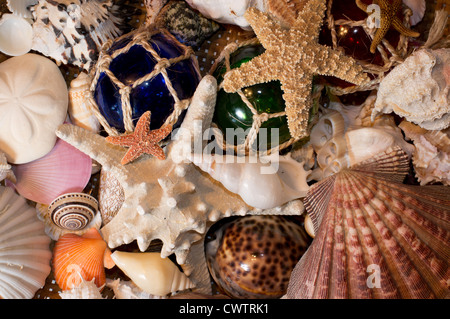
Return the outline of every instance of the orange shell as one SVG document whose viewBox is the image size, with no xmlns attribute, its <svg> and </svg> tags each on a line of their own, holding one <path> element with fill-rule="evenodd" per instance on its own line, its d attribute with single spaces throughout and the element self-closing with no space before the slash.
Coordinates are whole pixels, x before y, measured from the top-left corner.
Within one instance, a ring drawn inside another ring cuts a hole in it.
<svg viewBox="0 0 450 319">
<path fill-rule="evenodd" d="M 90 281 L 95 278 L 95 283 L 98 287 L 102 287 L 106 281 L 105 277 L 104 260 L 109 258 L 110 252 L 105 242 L 96 228 L 92 228 L 81 236 L 71 233 L 61 236 L 55 245 L 53 253 L 53 269 L 56 282 L 62 290 L 69 290 L 77 286 L 82 282 L 82 278 L 86 281 Z"/>
</svg>

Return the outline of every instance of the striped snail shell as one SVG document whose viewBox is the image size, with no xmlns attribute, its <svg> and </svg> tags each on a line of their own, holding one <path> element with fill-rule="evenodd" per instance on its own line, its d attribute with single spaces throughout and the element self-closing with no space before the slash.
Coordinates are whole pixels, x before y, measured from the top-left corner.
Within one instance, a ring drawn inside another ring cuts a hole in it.
<svg viewBox="0 0 450 319">
<path fill-rule="evenodd" d="M 93 197 L 84 193 L 67 193 L 58 197 L 49 205 L 48 209 L 52 220 L 58 227 L 69 230 L 80 230 L 86 227 L 94 218 L 98 210 L 98 201 Z"/>
</svg>

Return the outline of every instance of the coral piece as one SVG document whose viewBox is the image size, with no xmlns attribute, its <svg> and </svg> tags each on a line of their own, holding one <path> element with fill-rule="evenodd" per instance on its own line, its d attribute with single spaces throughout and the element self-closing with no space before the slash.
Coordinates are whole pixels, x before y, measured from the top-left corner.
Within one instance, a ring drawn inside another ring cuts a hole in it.
<svg viewBox="0 0 450 319">
<path fill-rule="evenodd" d="M 236 194 L 240 195 L 247 205 L 257 208 L 264 209 L 273 208 L 284 204 L 292 200 L 305 197 L 309 187 L 306 181 L 310 172 L 304 170 L 303 163 L 295 161 L 290 155 L 280 156 L 277 153 L 269 157 L 263 158 L 242 157 L 214 155 L 198 157 L 194 156 L 192 160 L 199 168 L 208 173 L 211 177 L 220 182 L 227 189 Z"/>
<path fill-rule="evenodd" d="M 49 205 L 54 199 L 63 194 L 71 192 L 81 192 L 87 184 L 91 176 L 92 166 L 92 161 L 90 157 L 75 148 L 62 140 L 58 139 L 53 149 L 46 155 L 34 161 L 13 166 L 13 170 L 17 181 L 13 184 L 19 194 L 30 200 L 43 204 Z"/>
<path fill-rule="evenodd" d="M 29 22 L 23 18 L 13 14 L 3 14 L 0 20 L 0 51 L 7 55 L 12 56 L 19 56 L 27 53 L 31 50 L 33 37 L 32 28 Z"/>
<path fill-rule="evenodd" d="M 442 183 L 445 185 L 450 186 L 450 127 L 442 131 L 428 131 L 418 126 L 404 120 L 399 126 L 405 134 L 406 138 L 413 141 L 415 148 L 415 150 L 412 155 L 412 161 L 416 176 L 421 185 L 425 185 L 431 183 Z"/>
<path fill-rule="evenodd" d="M 312 219 L 316 235 L 313 242 L 292 273 L 286 298 L 448 298 L 450 294 L 449 287 L 450 269 L 448 264 L 450 251 L 449 241 L 450 231 L 450 198 L 446 186 L 415 186 L 402 184 L 401 181 L 408 171 L 408 161 L 406 157 L 394 157 L 384 153 L 351 169 L 342 171 L 314 185 L 305 199 L 305 207 Z"/>
<path fill-rule="evenodd" d="M 179 270 L 177 266 L 168 258 L 161 258 L 160 254 L 155 252 L 134 253 L 126 252 L 116 251 L 110 255 L 117 266 L 140 288 L 147 293 L 158 296 L 164 296 L 188 289 L 196 287 L 185 274 Z"/>
<path fill-rule="evenodd" d="M 233 219 L 217 227 L 213 226 L 205 239 L 205 251 L 209 270 L 219 290 L 234 298 L 270 299 L 282 297 L 286 292 L 290 275 L 297 262 L 306 251 L 311 241 L 303 228 L 295 220 L 280 216 L 246 216 Z"/>
<path fill-rule="evenodd" d="M 14 183 L 15 181 L 16 183 L 16 178 L 13 171 L 12 170 L 11 165 L 9 165 L 7 161 L 6 156 L 3 152 L 0 151 L 0 182 L 6 179 Z"/>
<path fill-rule="evenodd" d="M 25 199 L 17 194 L 10 188 L 0 186 L 0 299 L 31 299 L 39 288 L 43 286 L 47 277 L 51 270 L 50 266 L 51 252 L 49 248 L 50 243 L 50 239 L 44 232 L 44 225 L 37 218 L 34 209 L 26 203 Z"/>
<path fill-rule="evenodd" d="M 91 82 L 91 78 L 86 72 L 81 72 L 75 79 L 70 82 L 69 92 L 69 98 L 68 111 L 70 119 L 73 124 L 93 131 L 94 132 L 100 132 L 100 124 L 98 120 L 93 111 L 93 106 L 91 105 L 90 94 L 89 90 Z"/>
<path fill-rule="evenodd" d="M 6 154 L 9 164 L 23 164 L 37 159 L 45 155 L 53 149 L 57 138 L 55 134 L 56 128 L 65 121 L 67 112 L 68 96 L 67 85 L 59 69 L 50 59 L 34 54 L 29 53 L 21 56 L 13 57 L 0 64 L 0 149 Z"/>
<path fill-rule="evenodd" d="M 34 19 L 33 28 L 34 35 L 32 49 L 37 51 L 56 60 L 59 63 L 69 64 L 78 66 L 88 71 L 97 59 L 99 50 L 108 40 L 113 39 L 121 34 L 121 30 L 118 27 L 122 22 L 112 0 L 38 0 L 40 2 L 30 8 Z"/>
<path fill-rule="evenodd" d="M 298 139 L 308 135 L 308 121 L 311 102 L 312 79 L 314 74 L 331 75 L 355 84 L 365 83 L 369 79 L 355 60 L 329 47 L 321 45 L 317 42 L 321 25 L 326 7 L 323 0 L 310 0 L 305 6 L 303 11 L 299 13 L 295 24 L 288 30 L 284 29 L 279 23 L 266 14 L 254 8 L 249 8 L 245 15 L 250 22 L 258 38 L 266 50 L 263 54 L 256 57 L 236 69 L 232 70 L 225 75 L 223 83 L 224 90 L 228 92 L 235 92 L 244 87 L 274 80 L 280 80 L 284 92 L 283 97 L 286 104 L 286 112 L 290 133 L 293 138 Z"/>
<path fill-rule="evenodd" d="M 106 141 L 113 144 L 128 147 L 129 149 L 122 159 L 120 164 L 124 165 L 133 161 L 145 153 L 152 155 L 161 160 L 165 160 L 165 155 L 163 149 L 157 144 L 162 140 L 166 138 L 172 131 L 172 126 L 170 124 L 155 130 L 150 131 L 150 122 L 151 112 L 147 110 L 140 118 L 133 133 L 120 136 L 107 136 Z"/>
<path fill-rule="evenodd" d="M 78 286 L 83 280 L 89 281 L 94 280 L 97 287 L 103 287 L 106 280 L 104 267 L 110 268 L 114 267 L 114 263 L 110 258 L 111 253 L 102 237 L 97 229 L 92 228 L 81 236 L 70 233 L 61 236 L 56 243 L 53 252 L 53 270 L 56 282 L 63 291 L 71 289 Z"/>
<path fill-rule="evenodd" d="M 125 199 L 118 213 L 101 231 L 103 236 L 111 248 L 136 240 L 140 250 L 145 251 L 153 239 L 160 239 L 162 243 L 161 256 L 166 257 L 174 253 L 177 258 L 177 263 L 181 265 L 185 263 L 191 245 L 201 240 L 207 228 L 207 224 L 235 214 L 288 214 L 297 215 L 302 213 L 303 205 L 298 201 L 293 201 L 282 207 L 278 207 L 272 210 L 255 210 L 246 205 L 238 196 L 227 191 L 219 184 L 203 174 L 191 163 L 186 160 L 194 148 L 194 129 L 200 124 L 200 128 L 208 129 L 213 115 L 218 82 L 211 76 L 205 76 L 196 90 L 182 125 L 174 136 L 175 140 L 170 142 L 166 147 L 167 158 L 164 162 L 152 157 L 143 157 L 126 165 L 121 165 L 120 161 L 124 153 L 123 148 L 107 143 L 103 137 L 73 125 L 62 125 L 57 132 L 58 136 L 88 154 L 100 163 L 104 169 L 110 171 L 123 187 Z M 200 267 L 196 267 L 192 272 L 201 271 Z"/>
<path fill-rule="evenodd" d="M 397 15 L 398 11 L 402 8 L 402 0 L 377 0 L 376 3 L 380 9 L 380 25 L 375 34 L 370 48 L 370 53 L 375 53 L 377 47 L 381 42 L 384 37 L 391 26 L 403 35 L 410 37 L 416 37 L 420 36 L 420 33 L 414 31 L 404 26 L 401 20 Z M 371 12 L 368 5 L 362 2 L 362 0 L 356 0 L 357 6 L 362 10 L 366 12 Z"/>
<path fill-rule="evenodd" d="M 87 281 L 82 278 L 80 284 L 76 286 L 69 290 L 61 291 L 58 295 L 63 299 L 104 299 L 100 291 L 101 290 L 95 283 L 94 279 Z"/>
<path fill-rule="evenodd" d="M 450 48 L 436 50 L 422 49 L 415 52 L 411 55 L 400 65 L 394 68 L 382 81 L 379 88 L 376 101 L 375 106 L 372 112 L 372 121 L 380 113 L 388 113 L 393 112 L 411 122 L 415 123 L 428 130 L 442 130 L 446 128 L 450 125 L 450 103 L 449 96 L 450 78 L 449 74 L 450 62 Z"/>
</svg>

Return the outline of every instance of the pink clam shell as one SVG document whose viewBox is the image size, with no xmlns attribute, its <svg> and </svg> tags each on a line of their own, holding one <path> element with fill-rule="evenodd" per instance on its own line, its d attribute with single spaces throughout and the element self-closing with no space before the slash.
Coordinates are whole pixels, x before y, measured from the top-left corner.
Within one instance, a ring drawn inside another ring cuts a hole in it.
<svg viewBox="0 0 450 319">
<path fill-rule="evenodd" d="M 19 194 L 28 199 L 39 203 L 48 205 L 57 197 L 65 193 L 74 192 L 81 192 L 87 184 L 91 175 L 92 165 L 92 161 L 90 157 L 75 148 L 61 139 L 57 139 L 54 148 L 46 155 L 36 160 L 23 164 L 13 165 L 13 171 L 15 174 L 17 181 L 14 186 Z"/>
</svg>

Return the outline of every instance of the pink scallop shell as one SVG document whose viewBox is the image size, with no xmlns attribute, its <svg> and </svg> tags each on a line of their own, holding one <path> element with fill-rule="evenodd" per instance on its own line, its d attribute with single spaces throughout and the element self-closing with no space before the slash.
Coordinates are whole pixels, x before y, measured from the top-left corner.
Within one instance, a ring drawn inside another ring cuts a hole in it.
<svg viewBox="0 0 450 319">
<path fill-rule="evenodd" d="M 81 192 L 87 184 L 91 176 L 92 164 L 91 158 L 74 147 L 60 139 L 57 139 L 54 148 L 46 155 L 36 160 L 23 164 L 13 165 L 13 170 L 17 181 L 14 186 L 19 194 L 28 199 L 39 203 L 48 205 L 57 197 L 63 194 L 71 192 Z"/>
</svg>

